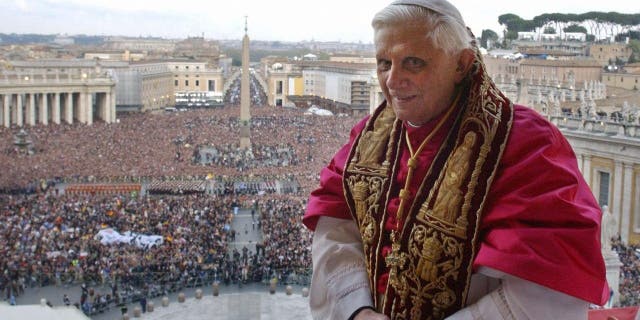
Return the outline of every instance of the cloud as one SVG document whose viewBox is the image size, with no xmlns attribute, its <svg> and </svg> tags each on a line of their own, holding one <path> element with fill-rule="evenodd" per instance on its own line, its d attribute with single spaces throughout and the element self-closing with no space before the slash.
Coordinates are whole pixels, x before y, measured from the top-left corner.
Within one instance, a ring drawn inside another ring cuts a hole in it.
<svg viewBox="0 0 640 320">
<path fill-rule="evenodd" d="M 26 1 L 27 0 L 15 0 L 15 3 L 18 8 L 24 11 L 29 11 L 29 7 Z"/>
</svg>

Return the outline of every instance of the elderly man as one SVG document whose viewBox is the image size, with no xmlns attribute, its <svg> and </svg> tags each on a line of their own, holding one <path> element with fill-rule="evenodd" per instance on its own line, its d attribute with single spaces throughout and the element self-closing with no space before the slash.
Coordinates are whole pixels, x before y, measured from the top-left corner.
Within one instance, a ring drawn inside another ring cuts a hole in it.
<svg viewBox="0 0 640 320">
<path fill-rule="evenodd" d="M 313 317 L 319 319 L 586 319 L 589 303 L 604 304 L 608 295 L 604 264 L 600 249 L 600 209 L 577 167 L 575 156 L 569 144 L 555 127 L 528 108 L 512 104 L 495 86 L 488 76 L 473 39 L 457 9 L 445 0 L 400 0 L 383 9 L 373 19 L 378 78 L 386 100 L 376 111 L 353 128 L 350 140 L 322 171 L 320 187 L 311 194 L 303 221 L 307 227 L 315 231 L 313 243 L 313 273 L 310 300 Z"/>
</svg>

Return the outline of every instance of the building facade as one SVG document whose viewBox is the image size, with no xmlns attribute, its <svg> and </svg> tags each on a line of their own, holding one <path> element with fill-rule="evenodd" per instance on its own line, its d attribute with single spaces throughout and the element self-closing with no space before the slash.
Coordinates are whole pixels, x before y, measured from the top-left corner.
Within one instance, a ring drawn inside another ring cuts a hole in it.
<svg viewBox="0 0 640 320">
<path fill-rule="evenodd" d="M 305 62 L 301 63 L 302 74 L 304 85 L 304 94 L 319 96 L 323 98 L 333 100 L 339 103 L 350 105 L 354 114 L 367 113 L 370 108 L 370 83 L 372 78 L 375 74 L 375 64 L 365 63 L 350 63 L 323 61 L 316 62 Z"/>
<path fill-rule="evenodd" d="M 205 92 L 209 91 L 218 92 L 223 92 L 224 80 L 223 70 L 219 68 L 210 67 L 207 61 L 181 60 L 170 60 L 166 62 L 168 68 L 173 74 L 173 84 L 174 92 Z"/>
<path fill-rule="evenodd" d="M 623 43 L 613 43 L 611 44 L 593 44 L 589 46 L 588 55 L 594 59 L 596 59 L 601 66 L 605 66 L 611 64 L 615 64 L 618 59 L 624 62 L 627 62 L 632 53 L 631 49 L 627 44 Z"/>
<path fill-rule="evenodd" d="M 623 242 L 640 244 L 640 123 L 622 123 L 553 117 L 552 121 L 559 127 L 572 146 L 578 160 L 578 165 L 585 179 L 590 186 L 594 195 L 601 207 L 607 206 L 617 221 L 617 230 Z"/>
<path fill-rule="evenodd" d="M 14 126 L 18 127 L 66 123 L 71 124 L 77 122 L 90 125 L 97 121 L 111 123 L 116 121 L 116 99 L 115 80 L 111 75 L 99 71 L 92 73 L 66 73 L 46 74 L 31 73 L 27 74 L 2 70 L 0 77 L 0 125 L 8 128 Z"/>
<path fill-rule="evenodd" d="M 606 72 L 602 74 L 602 82 L 609 86 L 621 88 L 629 90 L 640 90 L 640 72 L 634 73 L 612 73 Z"/>
<path fill-rule="evenodd" d="M 489 56 L 485 55 L 483 58 L 488 72 L 494 78 L 501 77 L 505 77 L 517 79 L 539 79 L 543 81 L 549 80 L 562 82 L 567 81 L 572 81 L 578 84 L 594 81 L 601 81 L 602 68 L 596 60 L 592 59 L 551 60 L 541 59 L 508 59 Z"/>
<path fill-rule="evenodd" d="M 581 83 L 595 81 L 600 81 L 600 76 L 602 68 L 597 61 L 590 59 L 560 60 L 526 59 L 522 59 L 519 64 L 518 78 L 528 78 L 557 79 L 560 81 L 565 81 L 572 79 L 577 83 Z"/>
<path fill-rule="evenodd" d="M 132 81 L 126 86 L 124 82 L 120 88 L 122 90 L 126 90 L 128 95 L 132 99 L 129 101 L 135 101 L 139 102 L 139 107 L 137 111 L 150 111 L 159 110 L 174 105 L 175 99 L 175 95 L 173 83 L 173 74 L 170 70 L 167 62 L 144 62 L 131 64 L 129 71 Z"/>
<path fill-rule="evenodd" d="M 109 123 L 116 121 L 117 77 L 115 70 L 123 70 L 127 67 L 127 63 L 117 62 L 102 62 L 98 60 L 71 59 L 41 59 L 43 60 L 9 61 L 1 71 L 3 97 L 2 102 L 2 122 L 5 126 L 14 125 L 18 126 L 66 122 L 71 123 L 78 122 L 91 125 L 94 121 L 100 120 Z"/>
<path fill-rule="evenodd" d="M 286 62 L 274 62 L 271 60 L 263 61 L 263 68 L 260 70 L 266 70 L 266 75 L 268 104 L 274 106 L 291 106 L 288 96 L 299 96 L 304 95 L 304 83 L 301 69 L 298 64 Z"/>
<path fill-rule="evenodd" d="M 176 41 L 154 38 L 140 38 L 118 37 L 112 37 L 106 40 L 106 47 L 112 50 L 127 50 L 134 51 L 157 52 L 162 52 L 167 53 L 174 52 L 176 48 Z"/>
<path fill-rule="evenodd" d="M 222 92 L 224 84 L 223 71 L 219 68 L 208 67 L 207 61 L 181 60 L 165 60 L 132 62 L 124 61 L 102 60 L 97 58 L 92 60 L 84 59 L 60 59 L 25 61 L 12 61 L 8 63 L 12 71 L 28 76 L 43 74 L 52 77 L 68 74 L 78 76 L 84 74 L 88 76 L 101 72 L 108 74 L 115 83 L 116 96 L 115 101 L 117 110 L 124 112 L 152 111 L 175 105 L 175 94 L 179 92 Z"/>
<path fill-rule="evenodd" d="M 553 34 L 540 34 L 538 38 L 531 39 L 525 38 L 514 40 L 511 44 L 521 52 L 555 52 L 563 55 L 580 56 L 586 56 L 588 51 L 588 42 L 582 41 L 580 37 L 576 38 L 565 38 L 561 35 Z"/>
</svg>

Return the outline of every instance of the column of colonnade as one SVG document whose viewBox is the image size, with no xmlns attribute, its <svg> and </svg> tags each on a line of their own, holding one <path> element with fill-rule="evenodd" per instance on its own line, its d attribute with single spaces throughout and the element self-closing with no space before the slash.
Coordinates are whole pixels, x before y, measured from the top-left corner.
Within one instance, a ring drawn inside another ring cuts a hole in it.
<svg viewBox="0 0 640 320">
<path fill-rule="evenodd" d="M 35 126 L 36 124 L 35 109 L 35 95 L 33 94 L 27 94 L 25 95 L 26 103 L 26 124 L 30 126 Z"/>
<path fill-rule="evenodd" d="M 110 108 L 109 106 L 110 118 L 111 122 L 114 123 L 117 121 L 116 112 L 116 94 L 111 92 L 109 102 L 110 100 Z"/>
<path fill-rule="evenodd" d="M 98 118 L 99 118 L 108 123 L 112 123 L 115 121 L 111 117 L 111 109 L 110 111 L 111 103 L 111 94 L 107 92 L 96 93 L 96 104 L 97 108 L 96 109 Z"/>
<path fill-rule="evenodd" d="M 51 119 L 54 124 L 60 124 L 60 106 L 61 108 L 60 101 L 61 97 L 59 92 L 57 92 L 52 94 L 53 96 L 53 103 Z"/>
<path fill-rule="evenodd" d="M 23 106 L 22 95 L 18 94 L 19 95 L 15 95 L 15 102 L 14 107 L 15 117 L 12 119 L 15 119 L 15 124 L 20 127 L 24 125 L 23 108 Z"/>
<path fill-rule="evenodd" d="M 632 222 L 633 220 L 632 214 L 633 198 L 634 196 L 632 187 L 626 187 L 621 191 L 622 193 L 621 216 L 619 221 L 624 222 Z M 634 167 L 633 163 L 623 162 L 622 167 L 624 185 L 629 186 L 634 186 Z M 618 225 L 621 227 L 620 234 L 622 241 L 626 243 L 629 238 L 630 228 L 626 223 L 619 223 Z M 636 201 L 638 200 L 636 197 Z"/>
<path fill-rule="evenodd" d="M 25 126 L 34 126 L 38 124 L 59 124 L 63 122 L 71 124 L 75 121 L 85 124 L 93 124 L 94 116 L 110 124 L 116 120 L 116 100 L 114 92 L 71 92 L 15 93 L 0 93 L 0 126 L 9 127 L 13 125 L 20 127 Z M 94 115 L 94 102 L 96 106 L 96 110 Z"/>
<path fill-rule="evenodd" d="M 93 124 L 93 95 L 90 93 L 85 93 L 87 100 L 84 106 L 85 115 L 84 118 L 84 122 L 82 123 L 89 124 Z"/>
<path fill-rule="evenodd" d="M 39 120 L 41 124 L 47 125 L 48 123 L 48 115 L 49 117 L 48 108 L 48 98 L 46 93 L 41 93 L 43 94 L 39 94 L 39 98 L 40 98 L 38 102 L 39 108 L 39 115 L 38 120 Z"/>
<path fill-rule="evenodd" d="M 1 125 L 5 127 L 10 127 L 10 119 L 11 121 L 10 112 L 10 96 L 8 95 L 2 95 L 2 99 L 1 101 L 2 105 L 2 109 L 0 110 L 2 113 L 2 118 Z"/>
<path fill-rule="evenodd" d="M 64 121 L 68 123 L 69 124 L 73 124 L 73 93 L 69 92 L 65 93 L 64 92 L 63 105 L 63 115 Z"/>
</svg>

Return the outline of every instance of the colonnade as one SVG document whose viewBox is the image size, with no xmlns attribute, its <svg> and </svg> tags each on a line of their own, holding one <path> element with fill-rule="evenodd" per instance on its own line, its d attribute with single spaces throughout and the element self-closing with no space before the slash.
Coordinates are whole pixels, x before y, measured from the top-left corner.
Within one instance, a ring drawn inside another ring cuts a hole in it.
<svg viewBox="0 0 640 320">
<path fill-rule="evenodd" d="M 115 122 L 116 115 L 115 96 L 115 91 L 101 92 L 28 92 L 0 93 L 0 125 L 7 127 L 14 125 L 20 127 L 40 124 L 47 125 L 51 123 L 56 124 L 63 122 L 71 124 L 75 122 L 86 124 L 92 124 L 96 118 L 108 123 Z"/>
</svg>

